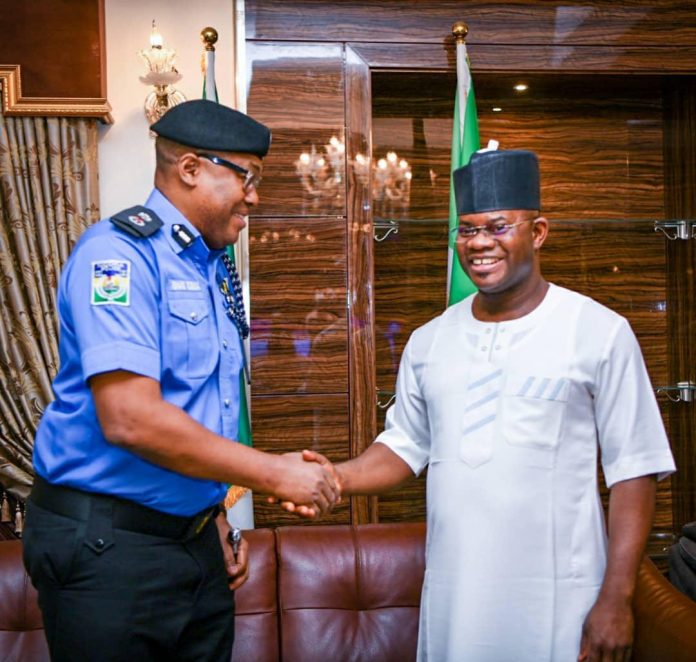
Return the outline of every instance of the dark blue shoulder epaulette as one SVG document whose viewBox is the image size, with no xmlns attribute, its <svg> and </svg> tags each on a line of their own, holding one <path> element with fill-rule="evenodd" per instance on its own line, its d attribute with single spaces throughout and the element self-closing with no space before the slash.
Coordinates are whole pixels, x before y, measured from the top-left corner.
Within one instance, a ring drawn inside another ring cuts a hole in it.
<svg viewBox="0 0 696 662">
<path fill-rule="evenodd" d="M 139 238 L 148 237 L 159 231 L 163 224 L 162 220 L 151 210 L 142 206 L 136 206 L 131 208 L 124 210 L 112 216 L 109 220 L 120 229 L 135 237 Z"/>
</svg>

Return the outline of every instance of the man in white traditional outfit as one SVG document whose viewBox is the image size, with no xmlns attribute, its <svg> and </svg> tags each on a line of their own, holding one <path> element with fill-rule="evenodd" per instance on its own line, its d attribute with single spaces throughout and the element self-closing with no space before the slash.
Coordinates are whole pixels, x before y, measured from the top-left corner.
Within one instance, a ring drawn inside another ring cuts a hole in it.
<svg viewBox="0 0 696 662">
<path fill-rule="evenodd" d="M 427 558 L 420 619 L 418 660 L 468 662 L 629 660 L 633 633 L 632 601 L 638 568 L 652 523 L 656 481 L 674 470 L 674 462 L 637 340 L 625 319 L 589 298 L 546 282 L 540 271 L 540 252 L 550 225 L 541 215 L 538 158 L 526 150 L 476 152 L 468 165 L 454 172 L 459 221 L 456 245 L 459 260 L 479 291 L 414 332 L 404 350 L 398 375 L 396 402 L 388 412 L 385 430 L 361 456 L 335 467 L 345 494 L 372 494 L 390 489 L 427 467 Z M 610 494 L 608 540 L 596 481 L 598 448 Z M 302 514 L 302 507 L 284 506 Z"/>
</svg>

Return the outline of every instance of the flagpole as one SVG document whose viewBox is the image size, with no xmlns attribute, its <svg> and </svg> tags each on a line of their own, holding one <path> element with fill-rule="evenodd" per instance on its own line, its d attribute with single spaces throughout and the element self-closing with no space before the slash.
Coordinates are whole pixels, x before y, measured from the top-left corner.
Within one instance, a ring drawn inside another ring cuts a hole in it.
<svg viewBox="0 0 696 662">
<path fill-rule="evenodd" d="M 452 159 L 461 152 L 466 106 L 466 94 L 467 88 L 463 86 L 463 78 L 461 74 L 463 53 L 464 64 L 466 60 L 466 51 L 465 40 L 468 33 L 468 25 L 462 21 L 457 21 L 452 26 L 451 32 L 454 38 L 456 46 L 456 70 L 457 78 L 455 94 L 455 113 L 453 131 Z M 456 258 L 450 237 L 448 241 L 447 274 L 446 291 L 448 306 L 450 302 L 452 287 L 452 276 Z M 451 166 L 452 169 L 460 165 L 453 162 Z M 450 233 L 452 230 L 452 221 L 450 217 Z"/>
<path fill-rule="evenodd" d="M 458 220 L 452 175 L 455 170 L 467 164 L 472 153 L 480 148 L 476 107 L 466 45 L 466 37 L 468 33 L 468 25 L 460 20 L 452 25 L 452 32 L 456 45 L 456 57 L 457 79 L 453 119 L 451 164 L 450 169 L 449 223 L 447 277 L 447 305 L 451 305 L 461 300 L 476 290 L 473 284 L 464 271 L 457 259 L 455 252 L 456 238 L 455 234 Z"/>
<path fill-rule="evenodd" d="M 215 79 L 215 44 L 218 40 L 218 33 L 213 27 L 206 27 L 201 32 L 201 39 L 204 44 L 204 50 L 202 66 L 204 78 L 203 97 L 212 101 L 219 102 Z"/>
<path fill-rule="evenodd" d="M 459 136 L 463 138 L 465 121 L 466 107 L 466 100 L 470 86 L 471 78 L 470 73 L 466 64 L 467 57 L 466 44 L 466 38 L 468 34 L 468 25 L 462 21 L 458 21 L 453 24 L 452 29 L 452 34 L 455 40 L 456 49 L 457 90 L 459 93 L 460 102 L 459 107 Z"/>
</svg>

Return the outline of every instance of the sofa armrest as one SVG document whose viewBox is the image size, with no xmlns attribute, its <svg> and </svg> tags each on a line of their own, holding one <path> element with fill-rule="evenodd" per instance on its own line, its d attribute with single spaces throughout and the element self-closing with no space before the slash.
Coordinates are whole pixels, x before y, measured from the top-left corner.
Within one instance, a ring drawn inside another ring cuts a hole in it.
<svg viewBox="0 0 696 662">
<path fill-rule="evenodd" d="M 0 541 L 0 659 L 39 662 L 49 662 L 49 655 L 44 633 L 41 613 L 38 606 L 37 595 L 24 569 L 22 558 L 22 549 L 21 540 Z"/>
<path fill-rule="evenodd" d="M 279 628 L 277 604 L 277 564 L 274 531 L 270 529 L 257 529 L 242 532 L 249 545 L 249 579 L 235 593 L 235 640 L 231 662 L 276 662 L 280 659 L 279 640 Z"/>
<path fill-rule="evenodd" d="M 696 659 L 696 603 L 681 593 L 665 579 L 649 558 L 645 557 L 640 568 L 634 601 L 635 623 L 635 634 L 633 662 L 690 662 Z"/>
</svg>

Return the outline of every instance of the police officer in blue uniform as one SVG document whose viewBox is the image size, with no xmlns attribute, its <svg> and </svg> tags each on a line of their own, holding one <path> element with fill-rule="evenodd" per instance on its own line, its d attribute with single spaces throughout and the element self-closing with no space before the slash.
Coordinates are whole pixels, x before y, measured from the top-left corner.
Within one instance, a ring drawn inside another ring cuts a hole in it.
<svg viewBox="0 0 696 662">
<path fill-rule="evenodd" d="M 61 368 L 54 382 L 55 401 L 47 408 L 36 435 L 34 458 L 36 481 L 28 504 L 24 543 L 25 564 L 37 591 L 53 660 L 229 660 L 233 639 L 234 591 L 247 577 L 247 546 L 243 540 L 236 556 L 228 539 L 229 527 L 220 506 L 228 482 L 306 505 L 316 514 L 329 510 L 339 497 L 329 466 L 303 462 L 299 454 L 270 455 L 234 442 L 239 416 L 239 378 L 244 366 L 243 338 L 248 332 L 237 274 L 224 249 L 236 241 L 251 208 L 257 204 L 262 162 L 271 142 L 268 128 L 242 113 L 210 101 L 198 100 L 177 105 L 150 128 L 157 134 L 155 187 L 143 207 L 134 207 L 96 224 L 84 233 L 65 266 L 58 291 Z"/>
</svg>

